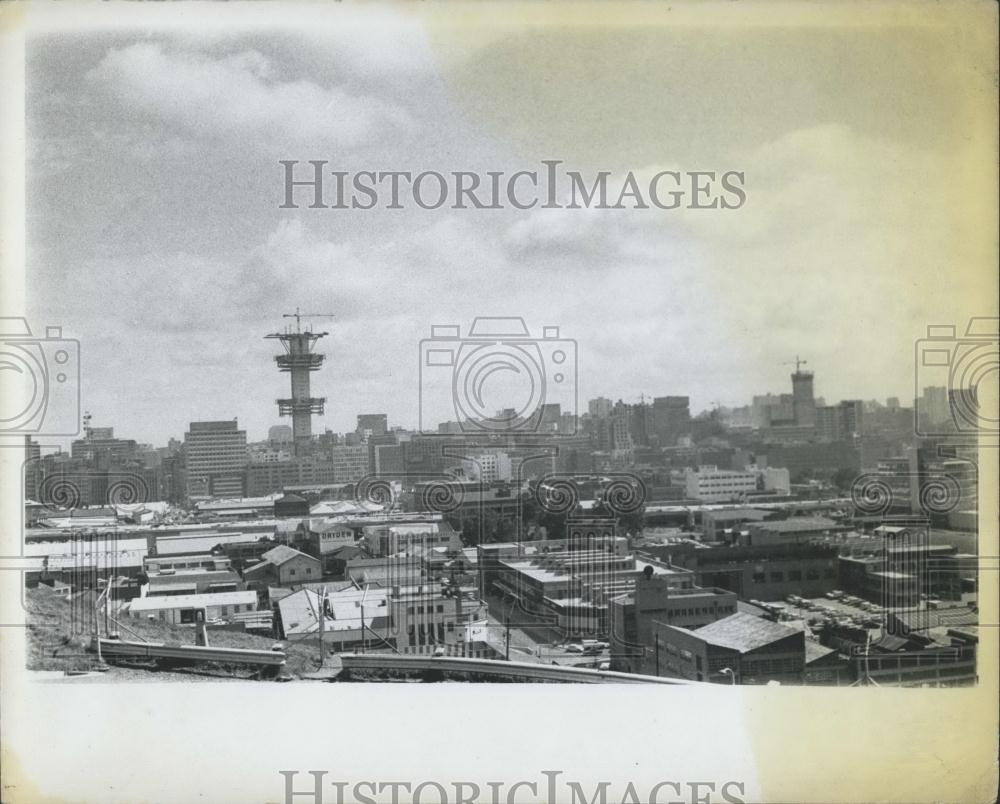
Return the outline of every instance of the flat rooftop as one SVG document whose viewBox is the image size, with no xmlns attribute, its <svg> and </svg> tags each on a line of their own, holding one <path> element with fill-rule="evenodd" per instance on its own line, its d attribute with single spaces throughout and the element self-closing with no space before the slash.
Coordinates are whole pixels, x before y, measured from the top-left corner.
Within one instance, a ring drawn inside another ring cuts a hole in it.
<svg viewBox="0 0 1000 804">
<path fill-rule="evenodd" d="M 130 612 L 226 605 L 256 605 L 257 599 L 256 593 L 252 591 L 234 591 L 230 592 L 211 593 L 190 595 L 162 596 L 135 598 L 128 604 Z"/>
</svg>

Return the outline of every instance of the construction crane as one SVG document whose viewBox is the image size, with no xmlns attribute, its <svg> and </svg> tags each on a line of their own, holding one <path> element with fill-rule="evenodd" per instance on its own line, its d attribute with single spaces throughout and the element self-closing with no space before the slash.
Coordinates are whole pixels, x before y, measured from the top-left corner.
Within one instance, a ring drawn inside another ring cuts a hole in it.
<svg viewBox="0 0 1000 804">
<path fill-rule="evenodd" d="M 282 314 L 282 318 L 294 318 L 296 321 L 296 331 L 301 333 L 301 318 L 334 318 L 334 314 L 302 314 L 299 308 L 297 307 L 294 313 Z"/>
<path fill-rule="evenodd" d="M 796 373 L 799 373 L 801 365 L 807 365 L 808 361 L 800 359 L 797 354 L 794 361 L 787 361 L 781 364 L 784 365 L 790 365 L 794 364 L 796 368 Z"/>
</svg>

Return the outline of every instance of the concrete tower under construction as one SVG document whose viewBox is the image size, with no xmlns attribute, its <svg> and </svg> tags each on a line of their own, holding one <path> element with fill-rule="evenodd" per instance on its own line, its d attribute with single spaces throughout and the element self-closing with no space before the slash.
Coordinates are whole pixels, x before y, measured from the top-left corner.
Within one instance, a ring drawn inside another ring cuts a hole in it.
<svg viewBox="0 0 1000 804">
<path fill-rule="evenodd" d="M 812 427 L 816 425 L 816 406 L 813 388 L 814 372 L 802 370 L 800 365 L 806 361 L 800 361 L 796 358 L 796 371 L 791 376 L 792 383 L 794 420 L 796 425 Z"/>
<path fill-rule="evenodd" d="M 274 357 L 280 371 L 290 373 L 291 397 L 276 399 L 281 416 L 291 416 L 295 454 L 301 456 L 309 453 L 312 437 L 311 416 L 324 413 L 325 398 L 310 396 L 310 374 L 319 370 L 326 356 L 313 351 L 316 341 L 328 334 L 327 332 L 314 332 L 309 329 L 303 331 L 301 327 L 301 317 L 315 317 L 301 314 L 297 312 L 284 317 L 296 318 L 295 331 L 288 327 L 285 331 L 269 334 L 265 337 L 279 340 L 286 351 Z"/>
</svg>

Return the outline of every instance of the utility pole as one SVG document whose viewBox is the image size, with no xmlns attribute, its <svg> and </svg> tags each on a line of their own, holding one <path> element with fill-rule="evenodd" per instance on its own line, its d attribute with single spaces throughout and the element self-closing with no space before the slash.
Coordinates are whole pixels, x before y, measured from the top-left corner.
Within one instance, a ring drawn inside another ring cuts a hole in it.
<svg viewBox="0 0 1000 804">
<path fill-rule="evenodd" d="M 366 653 L 367 641 L 367 636 L 365 618 L 365 612 L 364 605 L 369 587 L 367 583 L 366 583 L 360 602 L 361 626 L 361 633 L 362 639 L 361 643 L 362 653 Z"/>
<path fill-rule="evenodd" d="M 325 613 L 326 601 L 326 586 L 320 588 L 319 611 L 319 668 L 323 668 L 325 659 L 324 652 Z"/>
<path fill-rule="evenodd" d="M 505 617 L 505 633 L 506 631 L 505 640 L 506 644 L 505 653 L 505 659 L 509 661 L 510 645 L 510 619 L 509 615 Z"/>
</svg>

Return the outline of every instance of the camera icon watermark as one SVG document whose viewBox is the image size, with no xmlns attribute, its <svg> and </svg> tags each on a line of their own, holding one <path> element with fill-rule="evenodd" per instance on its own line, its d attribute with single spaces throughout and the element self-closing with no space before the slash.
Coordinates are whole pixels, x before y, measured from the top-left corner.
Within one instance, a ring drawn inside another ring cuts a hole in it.
<svg viewBox="0 0 1000 804">
<path fill-rule="evenodd" d="M 1000 318 L 972 317 L 962 336 L 955 325 L 932 325 L 927 327 L 927 337 L 917 341 L 915 349 L 915 432 L 922 436 L 946 437 L 965 436 L 995 440 L 1000 432 L 1000 413 L 996 408 L 997 386 L 1000 376 Z"/>
<path fill-rule="evenodd" d="M 36 485 L 36 500 L 45 512 L 59 514 L 89 505 L 115 506 L 143 504 L 150 501 L 152 497 L 148 484 L 143 476 L 127 471 L 93 472 L 82 472 L 58 472 L 44 476 Z"/>
<path fill-rule="evenodd" d="M 52 436 L 69 436 L 78 434 L 80 429 L 80 375 L 79 344 L 77 340 L 63 338 L 61 327 L 46 327 L 45 337 L 33 336 L 25 318 L 0 317 L 0 382 L 3 390 L 0 394 L 0 435 L 29 434 Z"/>
<path fill-rule="evenodd" d="M 947 472 L 911 473 L 885 473 L 872 472 L 859 475 L 853 482 L 850 490 L 851 500 L 856 511 L 862 516 L 885 516 L 899 509 L 931 516 L 944 516 L 956 510 L 962 502 L 969 504 L 968 494 L 957 477 Z"/>
<path fill-rule="evenodd" d="M 476 317 L 466 337 L 457 325 L 432 325 L 431 337 L 420 341 L 420 374 L 419 427 L 424 435 L 464 433 L 491 434 L 574 435 L 576 430 L 577 396 L 577 349 L 575 340 L 562 338 L 558 327 L 545 326 L 540 338 L 531 336 L 522 317 Z M 456 416 L 457 421 L 442 427 L 438 417 L 446 414 Z"/>
</svg>

